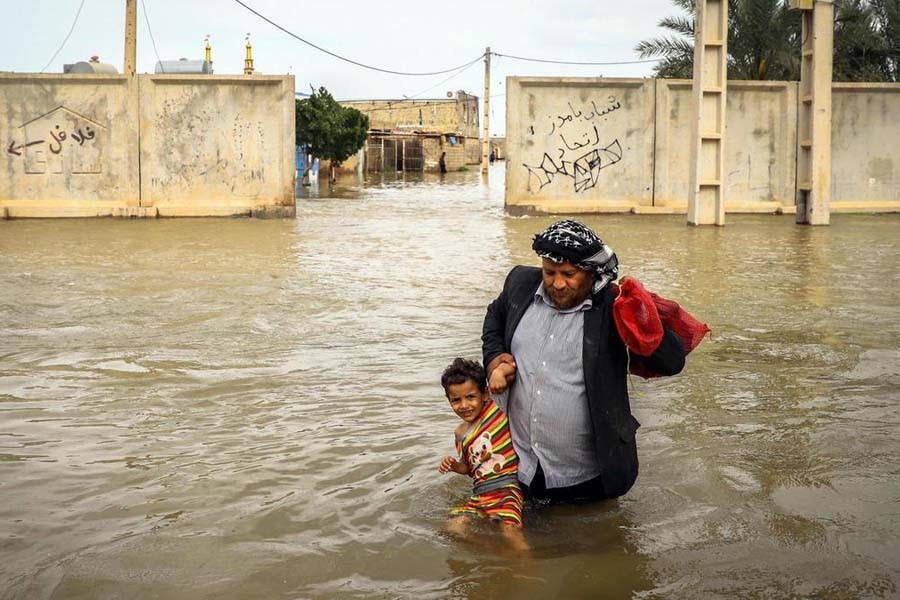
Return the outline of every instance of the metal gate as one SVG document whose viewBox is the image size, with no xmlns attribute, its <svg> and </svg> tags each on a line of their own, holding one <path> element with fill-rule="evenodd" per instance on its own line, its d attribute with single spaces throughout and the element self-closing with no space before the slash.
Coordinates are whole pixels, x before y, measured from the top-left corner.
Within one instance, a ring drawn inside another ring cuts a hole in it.
<svg viewBox="0 0 900 600">
<path fill-rule="evenodd" d="M 365 162 L 366 171 L 379 171 L 383 170 L 382 141 L 380 138 L 376 139 L 369 138 L 366 145 Z"/>
<path fill-rule="evenodd" d="M 370 172 L 377 171 L 391 172 L 396 171 L 416 171 L 420 172 L 424 170 L 424 147 L 423 140 L 419 139 L 391 138 L 371 138 L 367 140 L 365 155 L 366 171 Z"/>
<path fill-rule="evenodd" d="M 408 139 L 403 141 L 403 158 L 402 162 L 404 171 L 424 171 L 424 156 L 423 141 L 420 139 Z"/>
</svg>

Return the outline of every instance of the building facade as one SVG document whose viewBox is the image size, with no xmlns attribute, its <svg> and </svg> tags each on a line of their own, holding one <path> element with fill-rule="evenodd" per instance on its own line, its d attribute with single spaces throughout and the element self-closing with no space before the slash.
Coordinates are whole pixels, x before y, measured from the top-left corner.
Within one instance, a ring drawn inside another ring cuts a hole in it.
<svg viewBox="0 0 900 600">
<path fill-rule="evenodd" d="M 365 171 L 438 171 L 440 158 L 443 153 L 448 171 L 460 170 L 468 165 L 478 165 L 481 159 L 478 97 L 461 91 L 448 93 L 449 98 L 429 99 L 376 100 L 342 101 L 342 105 L 359 110 L 369 117 L 369 136 L 363 153 Z M 342 170 L 356 170 L 357 160 L 352 158 L 342 165 Z"/>
</svg>

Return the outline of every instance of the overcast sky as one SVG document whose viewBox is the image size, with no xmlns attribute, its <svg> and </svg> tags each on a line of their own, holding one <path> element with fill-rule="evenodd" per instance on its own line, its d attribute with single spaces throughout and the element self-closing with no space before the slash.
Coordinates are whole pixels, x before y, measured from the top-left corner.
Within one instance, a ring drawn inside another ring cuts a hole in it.
<svg viewBox="0 0 900 600">
<path fill-rule="evenodd" d="M 638 60 L 633 48 L 639 41 L 664 33 L 656 25 L 660 18 L 678 13 L 670 0 L 637 0 L 607 1 L 557 0 L 544 2 L 503 0 L 403 1 L 325 0 L 311 3 L 282 0 L 242 0 L 245 4 L 297 35 L 332 52 L 368 65 L 403 72 L 432 72 L 466 64 L 481 55 L 487 45 L 496 53 L 541 59 L 601 62 Z M 479 62 L 445 82 L 452 74 L 417 77 L 384 74 L 352 65 L 314 49 L 270 25 L 233 0 L 138 0 L 138 72 L 153 72 L 158 54 L 160 59 L 203 59 L 204 35 L 210 35 L 216 74 L 242 73 L 246 33 L 251 33 L 256 70 L 266 74 L 294 74 L 297 91 L 308 93 L 310 86 L 325 86 L 337 99 L 398 98 L 437 98 L 459 88 L 483 97 L 483 62 Z M 82 0 L 0 0 L 0 71 L 38 72 L 46 66 L 71 29 Z M 44 72 L 61 73 L 63 64 L 86 60 L 94 54 L 122 71 L 125 0 L 86 0 L 68 41 Z M 514 75 L 639 77 L 651 75 L 652 63 L 611 66 L 572 66 L 532 63 L 495 56 L 492 61 L 491 94 L 497 99 L 492 103 L 491 134 L 504 135 L 505 76 Z"/>
</svg>

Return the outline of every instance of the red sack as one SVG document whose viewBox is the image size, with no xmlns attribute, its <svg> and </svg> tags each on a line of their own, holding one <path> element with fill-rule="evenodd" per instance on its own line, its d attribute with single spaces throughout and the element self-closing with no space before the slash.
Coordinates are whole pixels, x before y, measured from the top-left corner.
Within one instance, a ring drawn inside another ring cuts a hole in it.
<svg viewBox="0 0 900 600">
<path fill-rule="evenodd" d="M 709 327 L 692 316 L 675 302 L 648 291 L 635 278 L 624 278 L 619 288 L 619 294 L 613 303 L 613 315 L 619 335 L 631 352 L 641 356 L 648 356 L 657 348 L 663 337 L 663 324 L 681 339 L 686 355 L 696 348 L 703 339 L 711 331 Z M 629 369 L 630 373 L 646 378 L 659 377 L 641 360 L 631 360 Z"/>
<path fill-rule="evenodd" d="M 643 356 L 648 356 L 656 350 L 662 340 L 664 334 L 662 321 L 651 295 L 638 280 L 630 277 L 624 279 L 618 287 L 618 294 L 613 304 L 613 314 L 616 327 L 620 337 L 625 344 L 633 353 Z"/>
</svg>

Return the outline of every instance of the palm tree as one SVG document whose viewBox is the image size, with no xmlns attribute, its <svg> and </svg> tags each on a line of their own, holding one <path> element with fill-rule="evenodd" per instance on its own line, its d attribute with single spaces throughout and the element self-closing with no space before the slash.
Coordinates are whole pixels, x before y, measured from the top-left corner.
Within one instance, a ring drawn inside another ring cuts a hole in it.
<svg viewBox="0 0 900 600">
<path fill-rule="evenodd" d="M 656 76 L 660 78 L 692 78 L 694 43 L 694 18 L 696 7 L 695 0 L 672 0 L 674 4 L 686 14 L 678 16 L 666 17 L 660 20 L 657 25 L 674 33 L 674 35 L 660 37 L 642 41 L 635 48 L 641 59 L 662 57 L 654 68 Z"/>
<path fill-rule="evenodd" d="M 898 70 L 900 58 L 900 0 L 842 0 L 836 7 L 835 32 L 834 79 L 841 81 L 878 81 L 895 82 L 900 81 Z"/>
<path fill-rule="evenodd" d="M 883 45 L 882 51 L 884 59 L 884 69 L 886 76 L 885 81 L 900 82 L 900 0 L 870 0 L 871 9 L 874 15 L 875 25 L 881 34 Z"/>
<path fill-rule="evenodd" d="M 796 80 L 800 75 L 800 60 L 801 32 L 799 12 L 790 10 L 784 0 L 729 0 L 728 77 L 732 79 L 762 79 Z M 838 0 L 835 4 L 834 80 L 897 81 L 898 73 L 900 30 L 900 0 Z M 675 34 L 643 41 L 634 48 L 642 58 L 661 57 L 654 71 L 657 77 L 692 78 L 695 0 L 672 0 L 674 4 L 683 11 L 685 15 L 663 18 L 658 25 Z"/>
</svg>

